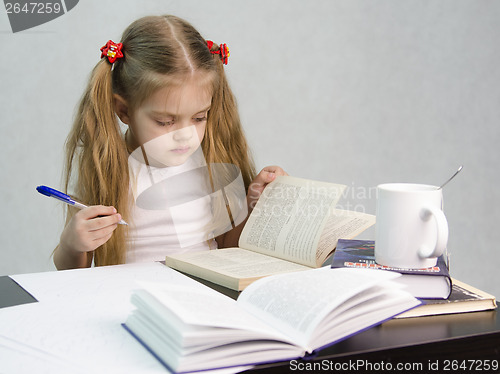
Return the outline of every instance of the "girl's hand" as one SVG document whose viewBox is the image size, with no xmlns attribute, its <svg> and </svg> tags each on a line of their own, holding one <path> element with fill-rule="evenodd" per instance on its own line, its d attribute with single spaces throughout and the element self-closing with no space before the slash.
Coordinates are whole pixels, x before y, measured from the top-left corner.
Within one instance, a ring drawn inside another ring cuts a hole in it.
<svg viewBox="0 0 500 374">
<path fill-rule="evenodd" d="M 71 251 L 73 254 L 93 251 L 109 240 L 113 232 L 116 228 L 121 218 L 114 207 L 108 207 L 100 205 L 98 206 L 90 206 L 79 211 L 73 216 L 64 229 L 60 239 L 60 247 L 65 251 Z"/>
<path fill-rule="evenodd" d="M 268 166 L 263 168 L 249 186 L 247 196 L 247 201 L 250 212 L 254 208 L 256 203 L 263 191 L 266 186 L 270 183 L 278 176 L 288 175 L 281 167 L 277 166 Z"/>
</svg>

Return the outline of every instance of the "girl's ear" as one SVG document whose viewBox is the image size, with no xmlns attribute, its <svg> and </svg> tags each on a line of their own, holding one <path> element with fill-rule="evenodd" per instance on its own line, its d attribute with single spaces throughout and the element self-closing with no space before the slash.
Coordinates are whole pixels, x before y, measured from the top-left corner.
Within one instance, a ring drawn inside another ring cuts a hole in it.
<svg viewBox="0 0 500 374">
<path fill-rule="evenodd" d="M 129 106 L 127 102 L 124 98 L 117 94 L 114 94 L 114 108 L 116 113 L 120 119 L 123 123 L 128 125 L 130 121 L 130 119 Z"/>
</svg>

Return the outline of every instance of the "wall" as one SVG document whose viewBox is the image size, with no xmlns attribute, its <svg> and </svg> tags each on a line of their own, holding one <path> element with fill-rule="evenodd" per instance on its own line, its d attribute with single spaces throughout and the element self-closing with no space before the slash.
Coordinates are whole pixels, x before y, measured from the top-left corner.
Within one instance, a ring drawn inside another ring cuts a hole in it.
<svg viewBox="0 0 500 374">
<path fill-rule="evenodd" d="M 498 122 L 500 115 L 500 23 L 500 3 L 492 1 L 400 1 L 396 0 L 360 1 L 198 1 L 83 0 L 66 15 L 36 28 L 12 34 L 5 11 L 0 11 L 0 124 L 2 132 L 0 139 L 2 182 L 0 186 L 0 275 L 53 270 L 51 252 L 56 245 L 63 225 L 62 207 L 54 201 L 42 197 L 35 192 L 36 185 L 61 186 L 63 146 L 76 106 L 91 69 L 99 59 L 99 48 L 109 39 L 117 40 L 129 22 L 143 15 L 169 13 L 183 17 L 195 25 L 206 38 L 229 44 L 231 55 L 226 70 L 238 101 L 242 118 L 258 167 L 277 163 L 293 175 L 347 184 L 348 190 L 340 204 L 347 208 L 375 213 L 375 185 L 386 182 L 411 182 L 440 184 L 463 163 L 464 171 L 444 189 L 445 209 L 450 228 L 449 248 L 452 254 L 452 276 L 500 296 L 500 277 L 496 269 L 500 256 L 497 249 L 499 213 L 495 206 L 500 198 L 498 169 L 500 132 Z M 374 238 L 374 229 L 370 229 L 362 238 Z"/>
</svg>

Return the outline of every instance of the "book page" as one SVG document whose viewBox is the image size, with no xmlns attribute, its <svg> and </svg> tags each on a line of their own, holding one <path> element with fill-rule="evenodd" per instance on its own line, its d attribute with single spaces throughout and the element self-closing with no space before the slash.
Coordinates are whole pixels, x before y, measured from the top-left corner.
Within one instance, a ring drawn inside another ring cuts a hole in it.
<svg viewBox="0 0 500 374">
<path fill-rule="evenodd" d="M 147 282 L 141 282 L 143 289 L 157 300 L 158 305 L 176 316 L 192 330 L 202 326 L 212 328 L 220 327 L 231 329 L 238 329 L 242 331 L 258 332 L 258 337 L 281 340 L 294 344 L 289 338 L 279 332 L 272 329 L 260 319 L 248 313 L 234 300 L 207 287 L 191 287 L 182 285 Z M 146 302 L 140 308 L 146 308 L 151 318 L 165 319 L 164 323 L 168 324 L 170 321 L 167 314 L 161 313 L 153 313 L 152 304 Z M 141 294 L 136 292 L 137 298 L 141 299 Z"/>
<path fill-rule="evenodd" d="M 310 267 L 257 253 L 239 248 L 228 248 L 210 251 L 190 252 L 181 254 L 166 256 L 166 265 L 183 270 L 185 268 L 178 265 L 179 261 L 197 266 L 202 270 L 196 273 L 192 271 L 193 275 L 202 277 L 203 268 L 204 269 L 238 279 L 253 278 L 257 278 L 280 273 L 297 271 L 310 269 Z"/>
<path fill-rule="evenodd" d="M 240 237 L 239 246 L 246 249 L 291 261 L 311 267 L 317 267 L 316 250 L 329 215 L 346 186 L 330 183 L 321 182 L 286 176 L 279 176 L 264 190 L 246 224 Z"/>
<path fill-rule="evenodd" d="M 339 239 L 349 239 L 353 238 L 374 224 L 376 219 L 374 215 L 351 211 L 334 209 L 328 218 L 318 244 L 316 255 L 317 267 L 321 266 L 336 246 Z"/>
<path fill-rule="evenodd" d="M 382 272 L 357 269 L 332 269 L 326 267 L 297 273 L 280 275 L 261 279 L 253 283 L 241 293 L 237 301 L 243 308 L 292 338 L 302 345 L 304 349 L 311 351 L 316 347 L 311 347 L 309 339 L 315 332 L 322 320 L 330 313 L 347 300 L 351 299 L 361 292 L 385 281 L 399 277 L 399 274 L 392 272 Z"/>
</svg>

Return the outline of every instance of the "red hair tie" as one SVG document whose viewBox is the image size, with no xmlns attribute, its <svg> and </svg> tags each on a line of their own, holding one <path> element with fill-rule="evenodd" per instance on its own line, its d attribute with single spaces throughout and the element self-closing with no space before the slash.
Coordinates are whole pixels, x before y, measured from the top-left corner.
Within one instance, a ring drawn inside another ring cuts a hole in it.
<svg viewBox="0 0 500 374">
<path fill-rule="evenodd" d="M 230 56 L 227 44 L 224 43 L 220 45 L 218 50 L 212 51 L 212 48 L 214 43 L 212 41 L 208 40 L 207 41 L 207 46 L 211 53 L 214 54 L 219 54 L 221 60 L 224 65 L 227 65 L 228 61 L 228 57 Z"/>
<path fill-rule="evenodd" d="M 109 62 L 113 64 L 117 59 L 125 57 L 124 56 L 121 50 L 123 46 L 122 43 L 115 43 L 111 40 L 110 40 L 100 49 L 101 51 L 101 58 L 106 57 L 107 57 Z"/>
</svg>

